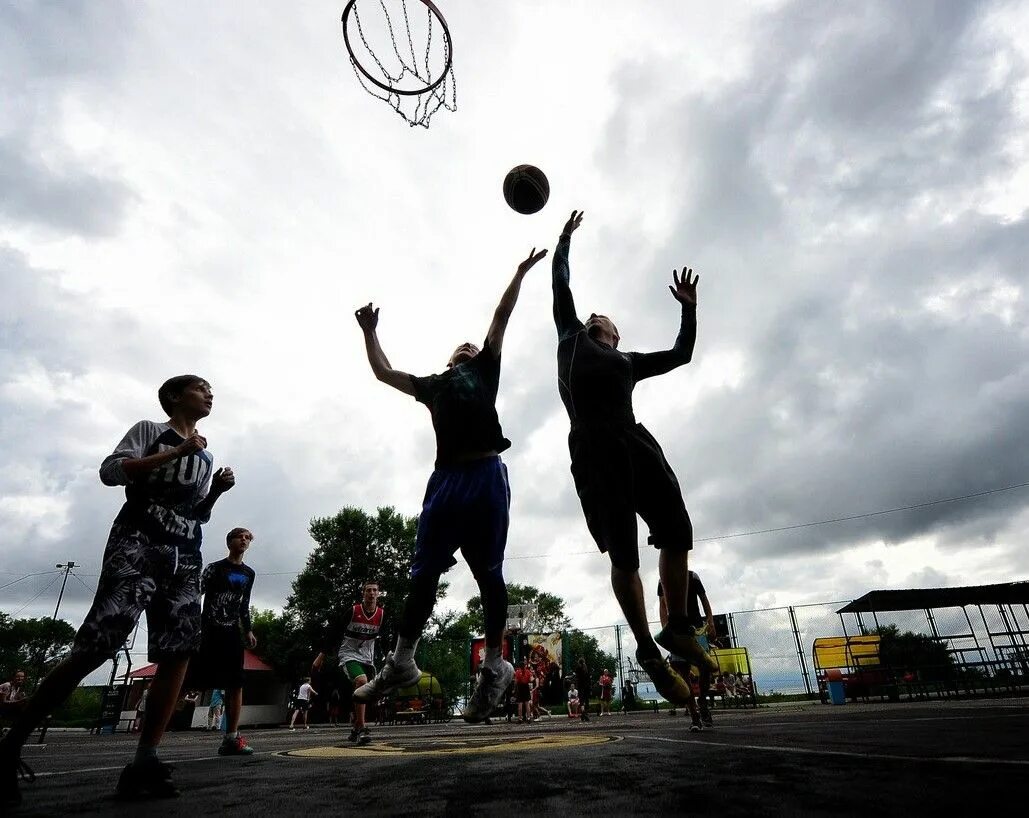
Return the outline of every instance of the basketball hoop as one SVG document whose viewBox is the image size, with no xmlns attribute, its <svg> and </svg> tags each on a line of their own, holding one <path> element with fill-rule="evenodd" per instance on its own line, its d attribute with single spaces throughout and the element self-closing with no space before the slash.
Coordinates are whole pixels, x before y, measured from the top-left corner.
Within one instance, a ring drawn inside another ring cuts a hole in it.
<svg viewBox="0 0 1029 818">
<path fill-rule="evenodd" d="M 456 111 L 456 86 L 454 77 L 452 40 L 447 23 L 437 6 L 430 0 L 348 0 L 341 17 L 344 42 L 358 81 L 367 93 L 386 102 L 411 126 L 419 125 L 427 128 L 432 115 L 441 108 Z M 409 15 L 408 2 L 415 7 Z M 424 7 L 425 15 L 414 13 Z M 424 55 L 420 52 L 424 42 Z"/>
<path fill-rule="evenodd" d="M 538 606 L 534 604 L 517 604 L 508 606 L 507 621 L 507 630 L 511 632 L 521 632 L 534 629 L 537 622 L 537 616 Z"/>
</svg>

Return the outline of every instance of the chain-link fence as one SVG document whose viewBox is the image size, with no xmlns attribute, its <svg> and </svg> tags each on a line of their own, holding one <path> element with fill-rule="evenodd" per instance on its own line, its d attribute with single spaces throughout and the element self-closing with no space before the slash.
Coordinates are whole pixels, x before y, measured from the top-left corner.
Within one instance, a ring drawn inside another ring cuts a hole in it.
<svg viewBox="0 0 1029 818">
<path fill-rule="evenodd" d="M 870 613 L 837 613 L 848 601 L 838 601 L 773 608 L 736 611 L 717 617 L 719 643 L 728 647 L 746 648 L 755 691 L 759 694 L 819 694 L 812 649 L 815 639 L 875 633 L 879 629 L 894 627 L 899 632 L 926 636 L 944 645 L 957 668 L 976 669 L 985 676 L 1029 680 L 1029 609 L 1024 605 L 988 605 Z M 637 643 L 630 628 L 624 624 L 581 629 L 582 633 L 596 641 L 597 649 L 611 661 L 617 694 L 628 680 L 638 686 L 638 695 L 645 700 L 658 698 L 645 673 L 641 672 L 635 659 Z M 652 621 L 651 630 L 655 633 L 661 624 Z M 591 668 L 598 677 L 602 668 Z"/>
</svg>

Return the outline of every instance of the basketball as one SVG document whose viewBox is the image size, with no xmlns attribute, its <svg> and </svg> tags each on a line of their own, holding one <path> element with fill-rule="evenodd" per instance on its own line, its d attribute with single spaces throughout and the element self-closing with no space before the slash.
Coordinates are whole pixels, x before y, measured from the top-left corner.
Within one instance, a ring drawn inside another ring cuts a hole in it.
<svg viewBox="0 0 1029 818">
<path fill-rule="evenodd" d="M 523 214 L 533 214 L 542 209 L 548 200 L 550 189 L 548 179 L 541 170 L 531 165 L 524 164 L 515 167 L 506 175 L 503 185 L 503 191 L 505 199 L 510 207 L 517 212 Z"/>
</svg>

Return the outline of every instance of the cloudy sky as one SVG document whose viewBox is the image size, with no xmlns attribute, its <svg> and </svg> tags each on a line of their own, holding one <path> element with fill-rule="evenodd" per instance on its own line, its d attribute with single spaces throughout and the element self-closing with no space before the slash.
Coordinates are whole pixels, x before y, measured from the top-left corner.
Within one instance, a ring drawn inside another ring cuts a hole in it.
<svg viewBox="0 0 1029 818">
<path fill-rule="evenodd" d="M 674 340 L 679 312 L 666 287 L 673 268 L 688 264 L 700 273 L 699 337 L 693 363 L 636 390 L 636 414 L 657 435 L 683 484 L 699 541 L 691 559 L 721 611 L 850 598 L 867 590 L 1002 581 L 1029 577 L 1029 487 L 834 524 L 752 536 L 726 536 L 958 497 L 1029 482 L 1029 320 L 1024 285 L 1029 246 L 1029 10 L 1015 3 L 764 3 L 712 4 L 443 0 L 454 41 L 458 111 L 437 113 L 430 129 L 412 128 L 360 89 L 342 46 L 338 3 L 270 4 L 16 2 L 0 7 L 0 515 L 0 610 L 31 617 L 53 613 L 55 563 L 75 560 L 82 581 L 69 580 L 61 615 L 77 623 L 86 610 L 120 492 L 100 485 L 96 468 L 127 428 L 141 417 L 162 420 L 155 389 L 169 375 L 196 371 L 214 384 L 216 410 L 201 427 L 217 463 L 234 466 L 238 486 L 220 502 L 208 531 L 207 557 L 219 558 L 222 532 L 241 523 L 255 530 L 256 605 L 280 607 L 311 546 L 307 522 L 349 505 L 417 512 L 435 448 L 425 407 L 373 380 L 352 312 L 368 300 L 381 306 L 380 338 L 395 367 L 418 374 L 440 371 L 458 342 L 481 339 L 512 270 L 532 247 L 551 247 L 572 207 L 587 211 L 572 252 L 573 287 L 581 312 L 607 312 L 617 321 L 626 350 L 666 348 Z M 560 594 L 580 627 L 621 621 L 607 582 L 608 562 L 593 551 L 569 476 L 550 310 L 549 262 L 530 272 L 506 339 L 500 401 L 514 495 L 507 577 Z M 545 169 L 553 189 L 547 208 L 530 218 L 510 212 L 499 193 L 504 172 L 525 161 Z M 464 565 L 454 570 L 448 606 L 461 607 L 474 589 Z M 656 555 L 644 545 L 644 582 L 656 580 Z"/>
</svg>

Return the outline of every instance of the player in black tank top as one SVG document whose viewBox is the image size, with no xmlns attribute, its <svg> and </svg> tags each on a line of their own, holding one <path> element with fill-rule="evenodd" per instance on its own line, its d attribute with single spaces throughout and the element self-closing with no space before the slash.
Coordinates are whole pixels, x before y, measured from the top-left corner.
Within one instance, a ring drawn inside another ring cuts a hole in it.
<svg viewBox="0 0 1029 818">
<path fill-rule="evenodd" d="M 571 421 L 569 440 L 572 473 L 589 529 L 601 551 L 610 554 L 612 588 L 638 643 L 637 657 L 665 698 L 685 703 L 692 695 L 686 682 L 667 665 L 649 629 L 639 569 L 636 514 L 642 516 L 650 528 L 650 542 L 660 549 L 659 566 L 662 584 L 676 595 L 670 597 L 669 625 L 656 637 L 662 645 L 674 644 L 676 652 L 702 660 L 703 653 L 686 621 L 685 603 L 688 580 L 688 552 L 692 547 L 692 527 L 676 477 L 656 440 L 634 417 L 631 394 L 638 381 L 668 372 L 690 361 L 696 338 L 697 277 L 688 269 L 673 272 L 672 296 L 682 305 L 679 333 L 671 349 L 649 353 L 619 351 L 619 333 L 611 318 L 593 313 L 585 324 L 577 317 L 570 287 L 569 255 L 571 234 L 581 225 L 582 212 L 573 211 L 561 234 L 553 260 L 553 311 L 558 334 L 558 389 Z"/>
</svg>

